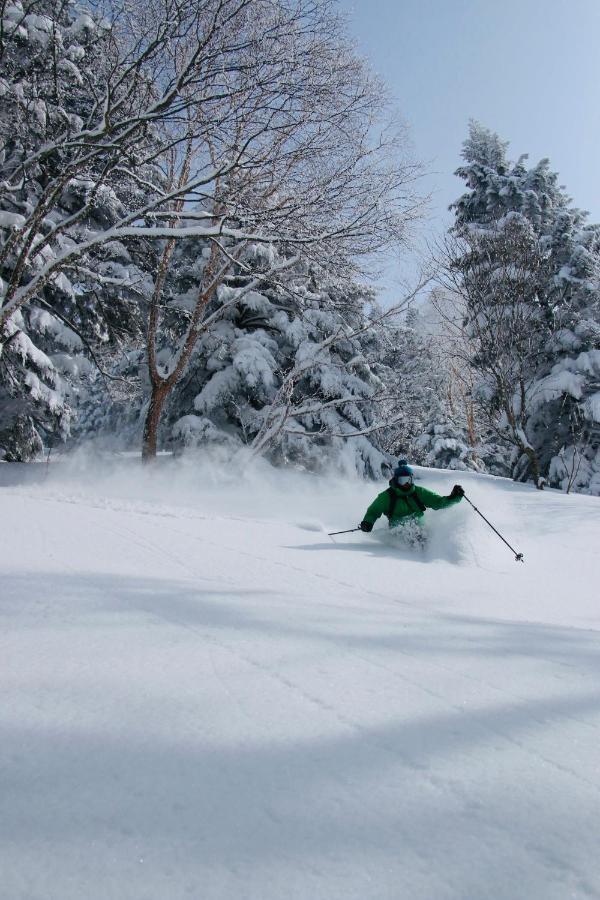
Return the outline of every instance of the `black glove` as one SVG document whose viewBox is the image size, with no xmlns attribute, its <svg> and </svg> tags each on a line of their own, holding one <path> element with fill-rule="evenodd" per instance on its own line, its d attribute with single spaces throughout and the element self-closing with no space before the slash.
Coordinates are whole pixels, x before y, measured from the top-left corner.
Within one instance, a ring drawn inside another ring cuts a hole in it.
<svg viewBox="0 0 600 900">
<path fill-rule="evenodd" d="M 461 498 L 464 496 L 465 492 L 461 485 L 456 484 L 453 488 L 449 496 L 450 499 Z"/>
<path fill-rule="evenodd" d="M 365 521 L 362 521 L 359 526 L 360 530 L 367 533 L 372 531 L 373 527 L 373 523 Z"/>
</svg>

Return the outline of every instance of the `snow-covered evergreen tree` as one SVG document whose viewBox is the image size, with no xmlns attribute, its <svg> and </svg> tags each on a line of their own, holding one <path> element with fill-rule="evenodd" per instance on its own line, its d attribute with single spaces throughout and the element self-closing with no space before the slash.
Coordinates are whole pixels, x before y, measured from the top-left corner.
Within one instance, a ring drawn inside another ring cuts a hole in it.
<svg viewBox="0 0 600 900">
<path fill-rule="evenodd" d="M 378 398 L 384 387 L 366 362 L 372 337 L 366 314 L 373 297 L 367 289 L 330 276 L 311 263 L 298 262 L 275 278 L 267 278 L 260 287 L 248 290 L 260 271 L 272 271 L 278 252 L 271 246 L 251 245 L 240 261 L 245 269 L 239 269 L 220 288 L 214 306 L 230 303 L 226 313 L 199 339 L 184 377 L 174 391 L 163 429 L 163 439 L 169 447 L 223 444 L 230 452 L 261 453 L 278 463 L 294 464 L 314 471 L 333 468 L 377 478 L 389 461 L 377 438 Z M 173 297 L 170 305 L 184 310 L 195 265 L 202 265 L 201 259 L 178 268 L 182 276 L 181 291 Z M 158 355 L 168 364 L 169 350 L 167 340 Z"/>
<path fill-rule="evenodd" d="M 546 159 L 529 169 L 524 155 L 514 164 L 507 159 L 507 143 L 474 122 L 462 153 L 466 163 L 456 173 L 466 181 L 469 190 L 454 205 L 457 220 L 453 230 L 463 245 L 452 255 L 450 267 L 455 286 L 465 303 L 465 333 L 472 343 L 470 365 L 481 375 L 477 390 L 499 437 L 512 447 L 512 476 L 597 492 L 594 465 L 598 448 L 598 395 L 600 318 L 599 227 L 586 225 L 586 214 L 574 208 Z"/>
<path fill-rule="evenodd" d="M 90 232 L 108 229 L 124 209 L 118 186 L 94 183 L 84 163 L 79 167 L 78 176 L 61 179 L 61 151 L 47 152 L 46 148 L 62 135 L 77 131 L 90 112 L 105 63 L 101 26 L 75 2 L 47 0 L 10 0 L 2 5 L 2 35 L 0 50 L 0 123 L 3 135 L 0 153 L 0 302 L 7 284 L 16 277 L 24 284 L 61 251 L 67 251 Z M 0 336 L 0 450 L 6 459 L 30 459 L 45 444 L 67 437 L 73 410 L 84 381 L 107 355 L 102 349 L 131 342 L 140 331 L 139 300 L 148 286 L 146 277 L 124 244 L 113 240 L 82 258 L 75 269 L 66 268 L 51 280 L 42 283 L 28 305 L 17 309 L 7 320 Z M 37 233 L 32 231 L 31 248 L 24 254 L 28 236 L 17 235 L 23 222 L 39 217 Z M 28 177 L 15 181 L 13 175 L 25 161 L 37 159 L 28 169 Z M 122 195 L 130 190 L 130 184 L 123 185 Z"/>
<path fill-rule="evenodd" d="M 551 249 L 552 275 L 548 289 L 549 307 L 552 317 L 552 334 L 545 348 L 545 358 L 535 385 L 530 426 L 539 441 L 542 464 L 552 486 L 600 494 L 600 343 L 600 226 L 584 226 L 582 214 L 568 210 L 559 217 L 547 241 Z"/>
<path fill-rule="evenodd" d="M 2 298 L 8 278 L 18 261 L 12 250 L 13 236 L 35 203 L 40 186 L 34 181 L 20 184 L 17 190 L 7 190 L 8 177 L 22 155 L 35 153 L 47 138 L 53 127 L 65 127 L 65 123 L 56 121 L 59 95 L 70 90 L 82 78 L 77 66 L 85 50 L 75 35 L 68 47 L 64 46 L 65 31 L 72 23 L 67 15 L 56 21 L 49 4 L 23 4 L 17 0 L 2 5 L 2 40 L 0 50 L 0 126 L 3 134 L 0 155 L 0 176 L 5 187 L 0 193 L 0 285 Z M 36 305 L 13 316 L 0 337 L 0 452 L 6 459 L 25 460 L 41 449 L 43 435 L 68 433 L 70 412 L 66 397 L 67 382 L 63 370 L 85 365 L 81 339 L 52 310 L 53 301 L 73 293 L 72 285 L 66 277 L 54 287 L 54 296 L 39 297 Z M 63 51 L 54 66 L 50 66 L 50 53 L 54 54 L 60 44 Z"/>
</svg>

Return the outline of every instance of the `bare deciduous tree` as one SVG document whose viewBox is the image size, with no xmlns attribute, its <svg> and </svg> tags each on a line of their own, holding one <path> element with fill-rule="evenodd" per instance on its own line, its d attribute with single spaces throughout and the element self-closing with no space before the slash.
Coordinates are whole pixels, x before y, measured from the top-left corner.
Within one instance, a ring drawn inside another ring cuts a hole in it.
<svg viewBox="0 0 600 900">
<path fill-rule="evenodd" d="M 206 234 L 211 247 L 192 315 L 168 372 L 159 372 L 154 348 L 159 326 L 160 281 L 153 297 L 147 342 L 152 394 L 146 421 L 143 452 L 146 459 L 155 456 L 160 412 L 167 396 L 184 372 L 198 338 L 224 314 L 229 306 L 241 300 L 240 294 L 214 308 L 220 286 L 232 273 L 240 270 L 240 255 L 250 240 L 268 241 L 287 249 L 288 261 L 266 269 L 245 288 L 246 292 L 276 278 L 278 270 L 294 265 L 297 253 L 326 265 L 330 271 L 357 269 L 358 259 L 403 241 L 407 224 L 419 209 L 409 186 L 417 171 L 404 157 L 397 132 L 376 130 L 383 111 L 381 85 L 368 74 L 346 46 L 337 20 L 331 15 L 328 4 L 294 4 L 284 16 L 280 5 L 256 3 L 250 42 L 246 41 L 238 57 L 230 59 L 226 89 L 202 132 L 188 126 L 187 149 L 177 183 L 183 184 L 206 156 L 216 175 L 175 204 L 177 213 L 169 223 L 175 236 L 187 233 L 194 219 L 222 226 L 222 235 Z M 218 162 L 225 157 L 233 160 L 227 171 L 219 171 Z M 266 23 L 270 29 L 268 42 L 264 38 Z M 225 221 L 239 228 L 225 230 Z M 162 271 L 169 260 L 163 256 Z"/>
<path fill-rule="evenodd" d="M 163 242 L 149 315 L 148 348 L 152 395 L 144 443 L 146 456 L 154 455 L 157 423 L 167 394 L 185 368 L 198 335 L 210 325 L 205 313 L 225 278 L 237 267 L 240 250 L 248 241 L 276 243 L 291 255 L 298 251 L 335 271 L 359 268 L 357 260 L 402 243 L 409 223 L 420 211 L 412 186 L 419 169 L 407 159 L 401 131 L 389 120 L 383 88 L 351 51 L 331 0 L 108 0 L 91 4 L 79 26 L 90 30 L 90 49 L 97 62 L 93 78 L 76 89 L 85 117 L 72 112 L 72 98 L 52 95 L 51 72 L 58 46 L 54 24 L 42 51 L 43 85 L 29 79 L 26 97 L 14 100 L 11 115 L 18 142 L 5 141 L 1 191 L 18 209 L 9 238 L 0 249 L 0 265 L 9 263 L 0 310 L 0 330 L 17 310 L 65 271 L 80 271 L 99 246 L 110 241 L 158 240 Z M 161 288 L 169 266 L 174 241 L 188 237 L 210 243 L 210 256 L 186 333 L 167 373 L 159 370 L 154 349 L 159 322 Z M 86 222 L 100 194 L 113 191 L 118 211 L 110 227 L 90 232 Z M 31 0 L 26 8 L 63 24 L 72 4 Z M 72 214 L 56 214 L 72 185 L 82 186 L 82 200 Z M 34 178 L 39 186 L 34 204 L 20 204 L 24 185 Z"/>
</svg>

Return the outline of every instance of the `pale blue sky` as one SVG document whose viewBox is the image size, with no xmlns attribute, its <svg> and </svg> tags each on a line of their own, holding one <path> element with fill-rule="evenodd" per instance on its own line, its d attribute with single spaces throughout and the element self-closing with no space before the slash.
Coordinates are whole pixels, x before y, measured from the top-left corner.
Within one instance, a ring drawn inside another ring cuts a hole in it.
<svg viewBox="0 0 600 900">
<path fill-rule="evenodd" d="M 339 0 L 358 48 L 390 88 L 409 127 L 416 156 L 429 163 L 432 174 L 423 180 L 424 191 L 433 193 L 430 230 L 439 230 L 451 220 L 446 208 L 461 192 L 462 182 L 451 174 L 460 163 L 461 143 L 466 138 L 468 118 L 476 118 L 509 142 L 511 159 L 528 152 L 531 163 L 547 156 L 576 205 L 589 210 L 591 219 L 600 222 L 600 0 L 389 0 Z"/>
</svg>

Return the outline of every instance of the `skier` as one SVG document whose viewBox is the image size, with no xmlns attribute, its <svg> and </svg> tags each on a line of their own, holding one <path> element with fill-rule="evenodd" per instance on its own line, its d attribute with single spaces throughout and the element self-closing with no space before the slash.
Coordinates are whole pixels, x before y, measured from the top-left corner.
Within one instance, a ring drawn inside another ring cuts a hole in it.
<svg viewBox="0 0 600 900">
<path fill-rule="evenodd" d="M 455 485 L 447 497 L 441 496 L 425 488 L 413 484 L 413 472 L 406 460 L 400 460 L 389 483 L 390 487 L 378 495 L 366 512 L 363 520 L 358 527 L 364 532 L 370 532 L 376 520 L 383 514 L 387 516 L 390 528 L 395 528 L 400 525 L 407 527 L 407 535 L 412 543 L 425 544 L 425 537 L 419 525 L 426 508 L 437 510 L 446 508 L 459 502 L 465 494 L 461 485 Z"/>
</svg>

